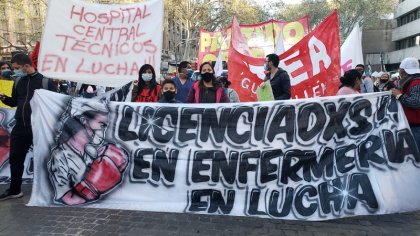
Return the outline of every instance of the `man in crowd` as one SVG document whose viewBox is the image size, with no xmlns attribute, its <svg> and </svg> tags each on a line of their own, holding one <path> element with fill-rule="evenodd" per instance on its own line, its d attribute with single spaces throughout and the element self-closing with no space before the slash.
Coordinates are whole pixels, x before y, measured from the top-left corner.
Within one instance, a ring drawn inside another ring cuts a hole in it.
<svg viewBox="0 0 420 236">
<path fill-rule="evenodd" d="M 264 69 L 269 72 L 266 76 L 264 81 L 270 81 L 271 87 L 272 87 L 273 95 L 275 100 L 285 100 L 290 99 L 291 95 L 291 88 L 290 79 L 288 73 L 283 69 L 278 67 L 279 63 L 279 56 L 275 54 L 268 54 L 266 58 Z"/>
<path fill-rule="evenodd" d="M 183 61 L 179 64 L 178 69 L 178 76 L 173 78 L 173 80 L 175 83 L 177 89 L 176 100 L 176 101 L 181 103 L 185 103 L 192 85 L 194 83 L 191 78 L 192 73 L 191 64 L 187 61 Z"/>
<path fill-rule="evenodd" d="M 10 164 L 11 178 L 10 188 L 0 195 L 0 200 L 4 200 L 12 198 L 19 198 L 24 195 L 21 191 L 22 177 L 24 169 L 24 163 L 26 155 L 32 143 L 31 113 L 30 100 L 31 100 L 35 90 L 47 87 L 51 91 L 58 91 L 53 81 L 47 79 L 34 68 L 31 60 L 28 55 L 27 55 L 21 53 L 14 56 L 11 61 L 15 77 L 19 77 L 13 86 L 12 96 L 10 97 L 0 93 L 0 100 L 7 105 L 11 107 L 17 107 L 15 115 L 16 123 L 11 133 L 10 148 L 10 155 L 9 160 Z"/>
<path fill-rule="evenodd" d="M 401 90 L 396 89 L 392 89 L 392 92 L 396 99 L 401 102 L 403 108 L 415 140 L 417 144 L 418 148 L 420 148 L 420 83 L 420 73 L 419 62 L 415 57 L 410 57 L 404 59 L 401 63 L 399 69 L 399 74 L 401 78 L 400 82 L 400 86 Z"/>
<path fill-rule="evenodd" d="M 368 76 L 364 76 L 365 68 L 363 64 L 359 64 L 357 65 L 356 65 L 355 69 L 359 71 L 362 75 L 363 82 L 361 86 L 360 87 L 360 92 L 363 93 L 370 93 L 374 92 L 374 84 L 373 79 Z"/>
</svg>

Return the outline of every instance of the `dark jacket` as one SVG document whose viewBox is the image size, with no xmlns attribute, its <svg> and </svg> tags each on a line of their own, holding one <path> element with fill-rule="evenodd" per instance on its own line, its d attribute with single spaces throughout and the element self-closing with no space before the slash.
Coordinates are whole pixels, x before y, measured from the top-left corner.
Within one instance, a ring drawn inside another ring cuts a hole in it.
<svg viewBox="0 0 420 236">
<path fill-rule="evenodd" d="M 16 122 L 22 124 L 23 126 L 30 127 L 31 125 L 31 112 L 30 101 L 32 98 L 36 89 L 43 89 L 42 81 L 44 76 L 41 74 L 36 72 L 34 73 L 23 77 L 18 81 L 17 85 L 13 85 L 12 97 L 5 97 L 3 102 L 7 105 L 11 107 L 17 107 L 15 115 Z M 57 88 L 55 84 L 52 80 L 48 80 L 48 90 L 56 92 Z"/>
<path fill-rule="evenodd" d="M 201 90 L 199 86 L 199 81 L 196 81 L 192 86 L 190 90 L 189 94 L 187 98 L 186 103 L 200 103 L 200 99 L 203 94 L 201 94 Z M 224 88 L 219 83 L 215 85 L 216 93 L 216 103 L 228 103 L 231 101 L 230 100 L 226 93 Z"/>
<path fill-rule="evenodd" d="M 412 126 L 420 126 L 420 89 L 419 91 L 420 85 L 420 74 L 414 74 L 402 85 L 402 89 L 401 91 L 403 95 L 399 99 L 401 103 L 409 124 Z"/>
<path fill-rule="evenodd" d="M 290 79 L 288 73 L 284 70 L 280 68 L 278 68 L 278 70 L 270 82 L 272 88 L 273 94 L 275 100 L 285 100 L 290 99 L 291 95 L 291 88 Z M 267 74 L 264 81 L 266 81 L 270 80 L 271 73 Z"/>
</svg>

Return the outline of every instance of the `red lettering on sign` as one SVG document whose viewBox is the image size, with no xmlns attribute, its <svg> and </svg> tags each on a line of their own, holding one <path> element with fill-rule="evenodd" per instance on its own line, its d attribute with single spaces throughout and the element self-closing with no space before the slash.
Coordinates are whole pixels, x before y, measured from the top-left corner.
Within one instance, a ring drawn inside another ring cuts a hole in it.
<svg viewBox="0 0 420 236">
<path fill-rule="evenodd" d="M 52 54 L 46 54 L 42 62 L 42 71 L 49 71 L 53 70 L 55 72 L 66 72 L 68 58 L 62 58 L 58 55 Z"/>
</svg>

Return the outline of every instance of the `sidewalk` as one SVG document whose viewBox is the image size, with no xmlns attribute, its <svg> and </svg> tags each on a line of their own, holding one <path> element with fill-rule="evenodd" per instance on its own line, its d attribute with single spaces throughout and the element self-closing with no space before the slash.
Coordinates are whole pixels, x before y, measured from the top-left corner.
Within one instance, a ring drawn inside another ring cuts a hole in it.
<svg viewBox="0 0 420 236">
<path fill-rule="evenodd" d="M 31 185 L 24 185 L 23 191 L 25 195 L 22 199 L 17 199 L 0 202 L 0 235 L 16 236 L 27 235 L 131 235 L 222 235 L 230 236 L 255 235 L 323 236 L 328 235 L 352 235 L 356 236 L 367 235 L 420 235 L 420 211 L 408 213 L 377 216 L 369 216 L 348 218 L 321 222 L 297 221 L 289 221 L 243 217 L 212 216 L 187 214 L 163 213 L 113 210 L 77 208 L 52 208 L 30 207 L 25 206 L 30 197 Z M 0 185 L 0 192 L 5 191 L 6 185 Z"/>
</svg>

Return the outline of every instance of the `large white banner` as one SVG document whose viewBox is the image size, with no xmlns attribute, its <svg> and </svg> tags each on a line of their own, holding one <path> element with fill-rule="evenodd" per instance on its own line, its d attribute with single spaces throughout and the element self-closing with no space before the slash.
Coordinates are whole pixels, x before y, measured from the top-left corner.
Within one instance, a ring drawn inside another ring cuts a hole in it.
<svg viewBox="0 0 420 236">
<path fill-rule="evenodd" d="M 356 23 L 353 29 L 341 47 L 341 70 L 342 74 L 347 71 L 355 68 L 357 64 L 364 64 L 362 48 L 362 31 L 360 27 L 359 28 L 359 23 Z"/>
<path fill-rule="evenodd" d="M 328 97 L 313 99 L 237 104 L 180 104 L 110 102 L 69 97 L 38 89 L 31 102 L 36 162 L 34 180 L 30 206 L 51 206 L 78 205 L 89 207 L 136 210 L 264 217 L 282 219 L 323 220 L 358 215 L 370 215 L 419 210 L 420 172 L 420 155 L 400 105 L 389 93 L 379 93 L 341 97 Z"/>
<path fill-rule="evenodd" d="M 9 162 L 10 144 L 11 134 L 16 121 L 14 118 L 16 109 L 12 108 L 4 108 L 0 107 L 0 184 L 10 183 L 10 167 Z M 98 100 L 117 101 L 131 101 L 132 92 L 133 86 L 131 82 L 121 87 L 116 88 L 105 93 L 100 96 L 93 97 L 92 99 Z M 32 183 L 33 175 L 33 152 L 32 146 L 26 156 L 25 162 L 25 166 L 23 176 L 23 183 Z"/>
<path fill-rule="evenodd" d="M 138 78 L 139 69 L 144 64 L 151 64 L 159 77 L 160 68 L 163 26 L 163 0 L 154 0 L 141 3 L 135 3 L 120 5 L 104 5 L 74 0 L 49 0 L 48 11 L 43 35 L 38 63 L 38 70 L 46 76 L 85 83 L 115 87 L 121 86 Z"/>
</svg>

